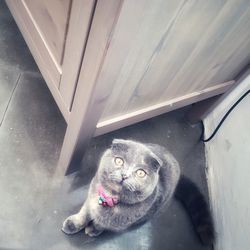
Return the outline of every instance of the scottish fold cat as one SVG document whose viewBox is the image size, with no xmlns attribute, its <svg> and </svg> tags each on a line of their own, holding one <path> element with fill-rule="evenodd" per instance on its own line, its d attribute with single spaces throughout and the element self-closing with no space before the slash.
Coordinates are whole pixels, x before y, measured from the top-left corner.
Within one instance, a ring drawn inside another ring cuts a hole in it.
<svg viewBox="0 0 250 250">
<path fill-rule="evenodd" d="M 179 165 L 175 158 L 164 148 L 158 145 L 150 144 L 145 144 L 130 140 L 115 139 L 110 147 L 102 155 L 97 172 L 91 182 L 87 198 L 82 207 L 78 213 L 70 216 L 64 221 L 62 230 L 67 234 L 74 234 L 84 229 L 86 234 L 90 236 L 97 236 L 106 230 L 115 232 L 119 232 L 128 229 L 130 226 L 138 224 L 148 220 L 170 202 L 173 196 L 181 201 L 191 217 L 194 227 L 202 243 L 206 245 L 211 245 L 214 240 L 214 232 L 211 214 L 204 198 L 195 184 L 187 178 L 181 175 Z"/>
</svg>

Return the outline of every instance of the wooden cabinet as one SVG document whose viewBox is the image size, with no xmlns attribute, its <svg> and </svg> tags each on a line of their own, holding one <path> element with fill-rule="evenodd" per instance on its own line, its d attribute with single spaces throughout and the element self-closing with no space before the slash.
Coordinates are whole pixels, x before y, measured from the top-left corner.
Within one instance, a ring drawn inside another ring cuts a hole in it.
<svg viewBox="0 0 250 250">
<path fill-rule="evenodd" d="M 225 92 L 235 83 L 235 78 L 249 61 L 250 12 L 248 0 L 209 1 L 135 0 L 57 0 L 53 1 L 45 0 L 7 0 L 8 5 L 54 97 L 68 124 L 57 173 L 63 175 L 70 165 L 70 170 L 77 166 L 76 162 L 80 160 L 86 142 L 94 135 L 99 135 L 195 102 Z"/>
</svg>

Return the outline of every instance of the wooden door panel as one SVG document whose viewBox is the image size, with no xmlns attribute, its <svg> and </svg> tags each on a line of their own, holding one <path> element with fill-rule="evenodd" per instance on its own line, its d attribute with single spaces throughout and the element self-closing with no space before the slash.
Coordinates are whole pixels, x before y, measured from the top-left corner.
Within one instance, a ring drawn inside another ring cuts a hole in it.
<svg viewBox="0 0 250 250">
<path fill-rule="evenodd" d="M 34 58 L 54 98 L 58 106 L 67 121 L 67 109 L 59 92 L 58 88 L 60 81 L 62 72 L 61 67 L 56 61 L 48 46 L 29 9 L 24 0 L 5 0 L 20 30 Z"/>
<path fill-rule="evenodd" d="M 94 9 L 95 0 L 5 0 L 28 46 L 52 94 L 66 121 L 68 121 L 76 86 L 80 67 L 89 30 L 89 27 Z"/>
<path fill-rule="evenodd" d="M 249 42 L 250 29 L 246 28 L 250 26 L 250 8 L 247 0 L 241 0 L 236 3 L 234 0 L 222 1 L 185 1 L 155 0 L 133 1 L 125 0 L 123 4 L 104 64 L 102 81 L 113 81 L 115 84 L 104 111 L 100 122 L 110 121 L 119 117 L 126 119 L 130 114 L 136 116 L 141 112 L 147 112 L 153 108 L 157 109 L 162 106 L 175 103 L 183 99 L 190 99 L 189 97 L 198 95 L 202 96 L 205 92 L 214 94 L 216 88 L 218 93 L 228 88 L 228 84 L 244 65 L 249 58 Z"/>
<path fill-rule="evenodd" d="M 24 0 L 24 1 L 32 16 L 35 22 L 37 27 L 41 33 L 41 35 L 49 49 L 51 54 L 53 55 L 58 65 L 61 65 L 63 54 L 63 49 L 65 41 L 68 19 L 69 21 L 69 12 L 71 0 L 42 0 L 44 1 L 38 0 Z"/>
</svg>

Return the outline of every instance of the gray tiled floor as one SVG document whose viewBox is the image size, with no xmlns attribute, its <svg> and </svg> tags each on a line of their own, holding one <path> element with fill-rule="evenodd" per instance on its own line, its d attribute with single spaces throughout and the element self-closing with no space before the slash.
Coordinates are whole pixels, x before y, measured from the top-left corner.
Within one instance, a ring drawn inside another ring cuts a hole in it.
<svg viewBox="0 0 250 250">
<path fill-rule="evenodd" d="M 204 172 L 205 164 L 203 144 L 198 142 L 200 131 L 198 126 L 191 127 L 184 120 L 185 109 L 167 114 L 93 139 L 92 140 L 80 167 L 80 171 L 66 178 L 62 187 L 58 189 L 51 186 L 53 176 L 66 127 L 65 123 L 18 30 L 4 3 L 0 0 L 0 118 L 3 122 L 0 127 L 0 223 L 0 249 L 47 249 L 51 250 L 78 249 L 144 249 L 197 250 L 208 249 L 200 245 L 187 216 L 180 205 L 174 201 L 171 206 L 150 222 L 140 227 L 118 235 L 117 234 L 107 233 L 95 239 L 89 238 L 82 233 L 71 236 L 64 235 L 60 230 L 63 219 L 79 209 L 86 196 L 88 185 L 95 172 L 98 159 L 101 153 L 110 143 L 113 138 L 131 138 L 145 142 L 158 143 L 167 146 L 180 162 L 183 172 L 195 180 L 206 195 L 207 191 Z"/>
<path fill-rule="evenodd" d="M 23 70 L 28 71 L 38 71 L 37 66 L 31 58 L 30 51 L 26 48 L 25 43 L 20 32 L 18 30 L 16 26 L 15 22 L 10 14 L 6 9 L 5 1 L 1 0 L 0 3 L 0 20 L 1 18 L 0 27 L 0 66 Z"/>
</svg>

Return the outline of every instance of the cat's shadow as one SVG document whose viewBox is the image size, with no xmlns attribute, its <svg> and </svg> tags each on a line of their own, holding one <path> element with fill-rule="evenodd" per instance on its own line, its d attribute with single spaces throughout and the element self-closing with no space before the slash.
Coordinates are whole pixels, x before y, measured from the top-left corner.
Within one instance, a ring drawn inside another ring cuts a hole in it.
<svg viewBox="0 0 250 250">
<path fill-rule="evenodd" d="M 76 247 L 85 246 L 89 248 L 87 249 L 94 249 L 98 248 L 99 245 L 100 247 L 107 242 L 108 242 L 116 240 L 121 237 L 127 232 L 131 233 L 131 232 L 135 231 L 148 222 L 142 222 L 142 223 L 135 225 L 134 225 L 128 229 L 122 232 L 117 233 L 108 231 L 104 231 L 102 234 L 97 237 L 91 237 L 87 236 L 84 232 L 84 229 L 77 233 L 78 234 L 70 235 L 68 238 L 69 241 L 72 246 L 78 246 Z"/>
<path fill-rule="evenodd" d="M 84 230 L 81 230 L 81 231 L 74 235 L 67 236 L 68 238 L 68 240 L 72 246 L 79 247 L 83 247 L 85 246 L 89 248 L 87 249 L 95 249 L 97 246 L 98 245 L 104 244 L 105 242 L 109 241 L 115 237 L 118 237 L 122 234 L 120 233 L 104 232 L 100 235 L 97 237 L 90 237 L 86 235 L 85 236 Z"/>
<path fill-rule="evenodd" d="M 97 170 L 98 165 L 100 157 L 107 147 L 107 144 L 111 144 L 111 138 L 108 143 L 105 139 L 102 143 L 98 143 L 98 146 L 96 140 L 92 140 L 90 144 L 86 150 L 83 158 L 77 171 L 70 176 L 70 191 L 73 191 L 77 189 L 82 188 L 89 185 Z"/>
</svg>

